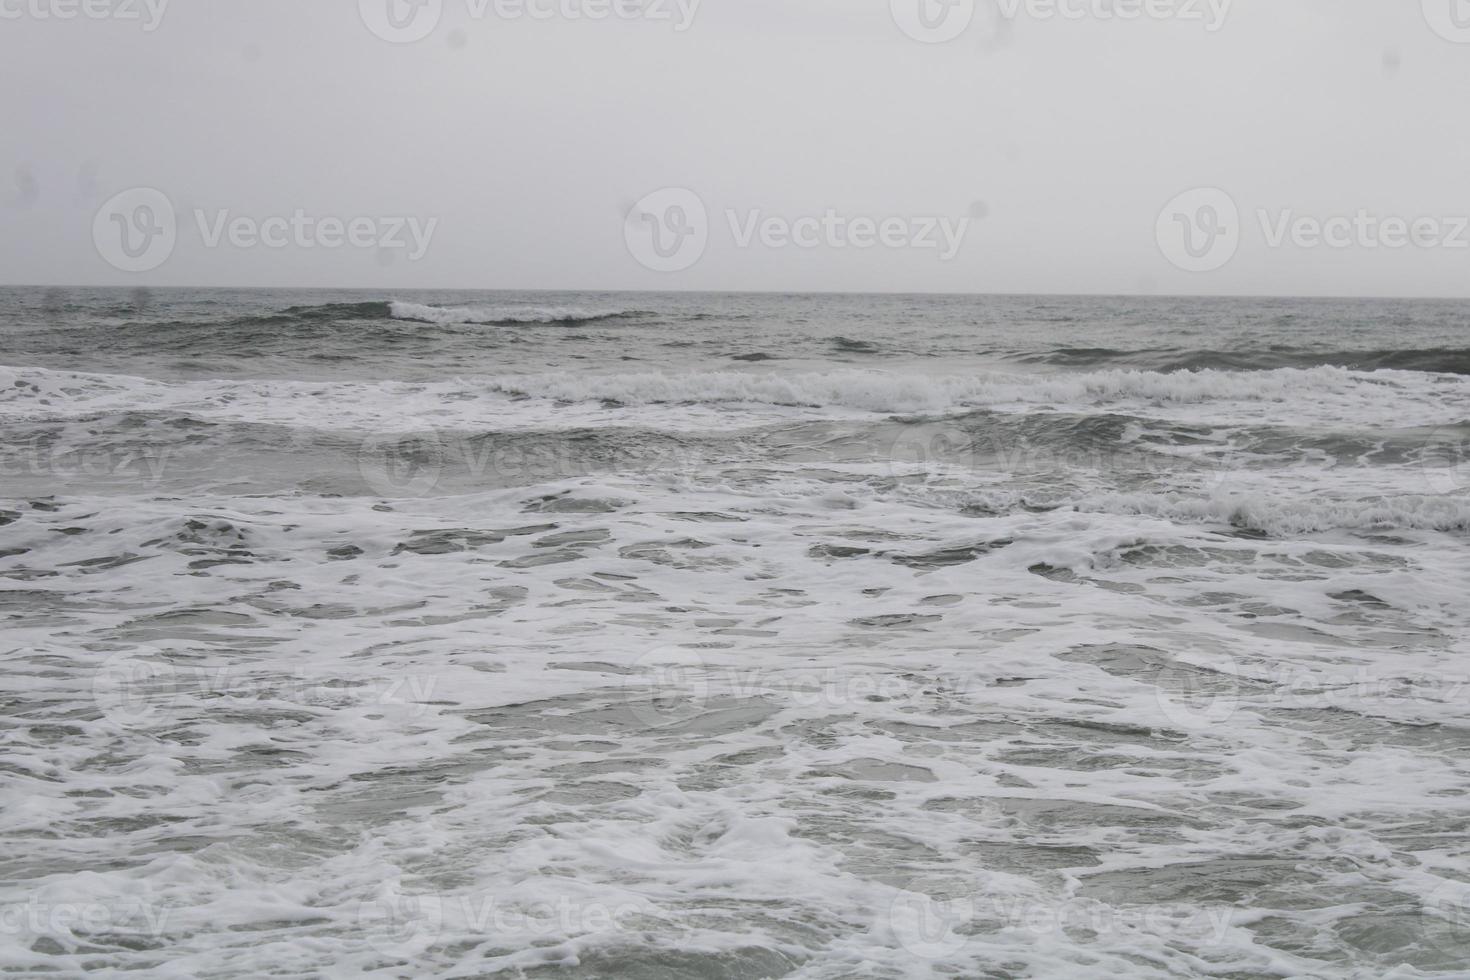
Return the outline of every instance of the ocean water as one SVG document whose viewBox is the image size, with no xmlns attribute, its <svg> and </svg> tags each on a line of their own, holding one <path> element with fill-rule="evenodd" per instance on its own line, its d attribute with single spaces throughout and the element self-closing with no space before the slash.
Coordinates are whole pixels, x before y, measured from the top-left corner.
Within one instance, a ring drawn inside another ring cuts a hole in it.
<svg viewBox="0 0 1470 980">
<path fill-rule="evenodd" d="M 23 975 L 665 978 L 1470 977 L 1470 305 L 1400 301 L 0 289 L 0 604 L 4 615 L 0 771 L 0 973 Z"/>
</svg>

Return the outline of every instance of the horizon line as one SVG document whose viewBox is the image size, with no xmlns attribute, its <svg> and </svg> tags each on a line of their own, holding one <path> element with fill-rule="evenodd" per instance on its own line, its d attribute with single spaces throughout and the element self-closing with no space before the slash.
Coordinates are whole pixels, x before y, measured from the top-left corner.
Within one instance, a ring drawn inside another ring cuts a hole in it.
<svg viewBox="0 0 1470 980">
<path fill-rule="evenodd" d="M 131 289 L 240 291 L 259 292 L 284 291 L 419 293 L 446 292 L 530 294 L 534 293 L 555 294 L 561 293 L 669 295 L 938 297 L 1007 298 L 1040 297 L 1051 298 L 1245 300 L 1397 300 L 1435 302 L 1470 301 L 1470 295 L 1288 293 L 1167 293 L 944 291 L 867 290 L 695 289 L 563 288 L 541 287 L 521 288 L 461 286 L 413 286 L 389 288 L 373 286 L 294 285 L 103 284 L 3 283 L 0 289 L 125 290 Z"/>
</svg>

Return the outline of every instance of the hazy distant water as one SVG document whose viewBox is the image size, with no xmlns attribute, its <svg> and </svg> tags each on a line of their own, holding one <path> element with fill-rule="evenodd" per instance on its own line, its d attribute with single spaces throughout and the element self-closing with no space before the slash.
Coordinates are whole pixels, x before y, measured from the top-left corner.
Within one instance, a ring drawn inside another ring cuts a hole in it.
<svg viewBox="0 0 1470 980">
<path fill-rule="evenodd" d="M 1435 976 L 1470 967 L 1470 685 L 1465 599 L 1470 587 L 1470 306 L 1450 302 L 605 294 L 414 294 L 0 289 L 0 606 L 6 619 L 0 875 L 0 966 L 23 973 L 116 969 L 185 976 L 318 975 L 653 977 Z"/>
</svg>

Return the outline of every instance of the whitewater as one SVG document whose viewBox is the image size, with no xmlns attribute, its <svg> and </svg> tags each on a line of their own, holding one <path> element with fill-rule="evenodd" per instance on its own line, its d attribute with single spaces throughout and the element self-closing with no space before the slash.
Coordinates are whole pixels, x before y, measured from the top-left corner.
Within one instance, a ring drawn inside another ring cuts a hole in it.
<svg viewBox="0 0 1470 980">
<path fill-rule="evenodd" d="M 0 289 L 0 562 L 5 735 L 0 747 L 0 970 L 19 975 L 800 978 L 1015 977 L 1454 977 L 1470 962 L 1470 617 L 1470 361 L 1459 303 L 1392 301 L 961 297 Z"/>
</svg>

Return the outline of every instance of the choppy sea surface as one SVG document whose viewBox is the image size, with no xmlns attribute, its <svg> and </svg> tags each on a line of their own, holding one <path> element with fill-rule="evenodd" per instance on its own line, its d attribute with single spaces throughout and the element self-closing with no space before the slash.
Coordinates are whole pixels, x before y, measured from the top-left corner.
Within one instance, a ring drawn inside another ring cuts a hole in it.
<svg viewBox="0 0 1470 980">
<path fill-rule="evenodd" d="M 1393 301 L 0 289 L 0 840 L 0 973 L 30 976 L 700 978 L 1470 977 L 1470 303 Z"/>
</svg>

